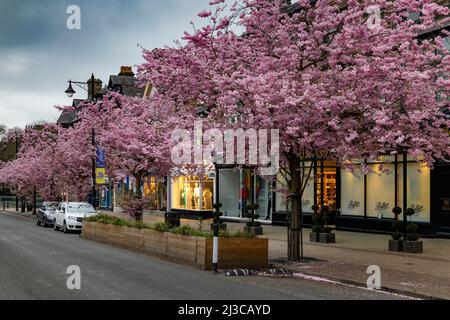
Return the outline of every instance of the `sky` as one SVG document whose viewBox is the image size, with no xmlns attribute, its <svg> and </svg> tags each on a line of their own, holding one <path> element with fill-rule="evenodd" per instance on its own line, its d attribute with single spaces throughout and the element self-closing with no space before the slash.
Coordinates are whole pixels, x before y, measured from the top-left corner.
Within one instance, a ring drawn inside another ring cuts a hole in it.
<svg viewBox="0 0 450 320">
<path fill-rule="evenodd" d="M 110 74 L 118 74 L 121 66 L 136 66 L 143 62 L 141 50 L 138 44 L 149 50 L 167 45 L 172 45 L 174 40 L 182 37 L 185 30 L 192 31 L 191 21 L 198 27 L 203 23 L 196 13 L 208 8 L 209 0 L 41 0 L 0 0 L 0 12 L 2 16 L 0 20 L 0 123 L 10 127 L 22 127 L 37 121 L 55 122 L 60 114 L 55 105 L 72 105 L 71 100 L 64 93 L 68 86 L 68 80 L 87 81 L 92 73 L 106 83 Z M 70 15 L 65 12 L 70 5 L 77 5 L 81 10 L 81 30 L 68 30 L 66 23 Z M 74 88 L 77 92 L 74 98 L 86 99 L 85 90 Z"/>
</svg>

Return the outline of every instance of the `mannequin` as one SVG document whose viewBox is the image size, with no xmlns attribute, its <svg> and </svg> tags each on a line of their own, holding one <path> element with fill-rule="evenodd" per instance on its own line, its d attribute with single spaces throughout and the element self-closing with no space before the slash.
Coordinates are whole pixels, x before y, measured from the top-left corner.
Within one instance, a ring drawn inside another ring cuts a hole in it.
<svg viewBox="0 0 450 320">
<path fill-rule="evenodd" d="M 199 208 L 200 192 L 200 188 L 198 183 L 195 183 L 194 193 L 195 205 L 195 209 L 201 209 Z"/>
<path fill-rule="evenodd" d="M 213 193 L 209 190 L 211 189 L 206 188 L 203 192 L 203 199 L 204 209 L 207 210 L 211 210 L 212 208 L 212 199 Z"/>
<path fill-rule="evenodd" d="M 187 191 L 187 209 L 195 209 L 194 194 L 194 189 L 191 184 L 188 188 Z"/>
</svg>

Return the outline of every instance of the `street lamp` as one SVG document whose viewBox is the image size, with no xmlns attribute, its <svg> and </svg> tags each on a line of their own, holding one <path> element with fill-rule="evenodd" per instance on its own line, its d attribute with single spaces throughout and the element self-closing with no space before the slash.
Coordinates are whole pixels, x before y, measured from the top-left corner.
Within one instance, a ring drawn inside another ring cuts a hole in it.
<svg viewBox="0 0 450 320">
<path fill-rule="evenodd" d="M 72 98 L 76 92 L 71 85 L 74 84 L 88 92 L 88 100 L 91 102 L 94 102 L 95 82 L 95 78 L 93 73 L 90 79 L 88 82 L 81 82 L 69 80 L 69 87 L 65 92 L 69 98 Z M 94 149 L 94 153 L 92 159 L 92 205 L 97 209 L 97 201 L 96 178 L 96 152 L 95 129 L 93 128 L 91 133 L 92 143 Z M 83 86 L 90 86 L 90 91 Z M 89 96 L 89 91 L 91 92 Z"/>
<path fill-rule="evenodd" d="M 76 92 L 73 88 L 72 86 L 72 82 L 70 79 L 69 84 L 69 86 L 67 90 L 65 92 L 69 98 L 72 98 Z"/>
</svg>

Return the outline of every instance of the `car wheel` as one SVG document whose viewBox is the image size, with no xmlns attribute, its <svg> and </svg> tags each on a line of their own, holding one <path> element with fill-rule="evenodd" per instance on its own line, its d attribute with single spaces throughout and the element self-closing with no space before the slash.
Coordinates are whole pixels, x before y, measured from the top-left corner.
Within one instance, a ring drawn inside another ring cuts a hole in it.
<svg viewBox="0 0 450 320">
<path fill-rule="evenodd" d="M 66 234 L 70 231 L 68 230 L 66 222 L 64 220 L 63 227 L 63 232 Z"/>
<path fill-rule="evenodd" d="M 36 220 L 36 225 L 39 226 L 41 225 L 41 223 L 38 217 Z"/>
<path fill-rule="evenodd" d="M 59 228 L 55 220 L 54 229 L 55 231 L 59 231 Z"/>
</svg>

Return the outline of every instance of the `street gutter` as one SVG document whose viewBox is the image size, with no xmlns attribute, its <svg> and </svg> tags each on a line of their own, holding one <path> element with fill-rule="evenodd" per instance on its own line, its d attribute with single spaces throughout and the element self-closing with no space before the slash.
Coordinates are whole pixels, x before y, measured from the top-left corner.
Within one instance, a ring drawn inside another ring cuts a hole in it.
<svg viewBox="0 0 450 320">
<path fill-rule="evenodd" d="M 394 295 L 407 298 L 412 298 L 418 300 L 447 300 L 439 297 L 425 295 L 413 292 L 393 288 L 384 286 L 379 290 L 371 290 L 367 288 L 367 284 L 357 281 L 340 278 L 325 276 L 319 276 L 315 274 L 304 272 L 301 273 L 296 270 L 291 269 L 287 266 L 278 264 L 279 265 L 273 265 L 274 268 L 281 268 L 291 272 L 291 277 L 296 278 L 312 281 L 332 283 L 337 284 L 354 287 L 367 290 Z"/>
</svg>

